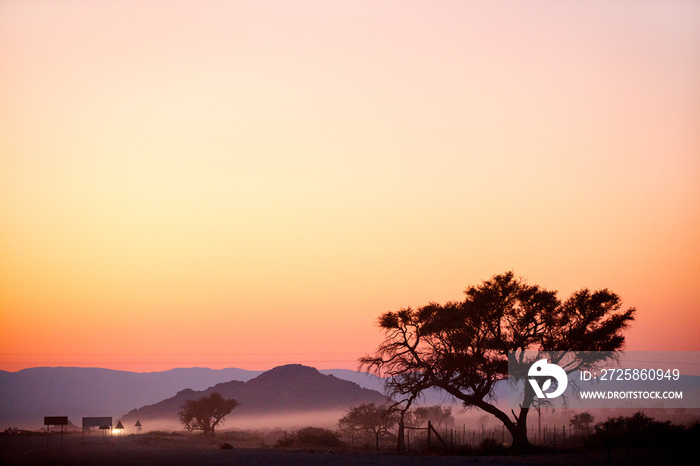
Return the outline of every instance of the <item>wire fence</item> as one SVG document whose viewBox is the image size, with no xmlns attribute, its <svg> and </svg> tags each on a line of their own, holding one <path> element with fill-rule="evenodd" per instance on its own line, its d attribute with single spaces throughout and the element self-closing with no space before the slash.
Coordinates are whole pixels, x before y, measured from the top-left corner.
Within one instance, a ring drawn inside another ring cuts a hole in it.
<svg viewBox="0 0 700 466">
<path fill-rule="evenodd" d="M 464 423 L 461 428 L 455 426 L 449 427 L 435 427 L 429 422 L 428 426 L 422 427 L 405 426 L 403 436 L 404 451 L 422 451 L 428 449 L 447 449 L 452 450 L 465 448 L 474 450 L 485 449 L 505 449 L 510 447 L 512 443 L 512 436 L 505 426 L 497 427 L 491 427 L 481 426 L 477 428 L 469 427 Z M 539 446 L 556 450 L 577 449 L 583 447 L 584 435 L 570 425 L 552 425 L 530 426 L 528 430 L 528 439 L 532 445 Z M 401 436 L 400 432 L 396 435 Z"/>
</svg>

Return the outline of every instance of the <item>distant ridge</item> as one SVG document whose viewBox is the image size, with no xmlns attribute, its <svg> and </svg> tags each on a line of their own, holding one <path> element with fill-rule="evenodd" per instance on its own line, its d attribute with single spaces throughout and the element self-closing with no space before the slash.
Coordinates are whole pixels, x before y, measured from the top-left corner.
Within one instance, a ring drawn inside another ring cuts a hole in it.
<svg viewBox="0 0 700 466">
<path fill-rule="evenodd" d="M 95 368 L 57 367 L 41 367 L 12 372 L 0 371 L 0 430 L 12 427 L 35 429 L 42 426 L 44 415 L 67 415 L 72 423 L 80 424 L 82 416 L 111 416 L 116 418 L 133 407 L 157 402 L 187 387 L 200 390 L 225 381 L 236 380 L 248 380 L 262 373 L 262 371 L 250 371 L 234 368 L 216 370 L 205 368 L 179 368 L 161 372 L 141 373 Z"/>
<path fill-rule="evenodd" d="M 186 389 L 197 392 L 224 382 L 236 381 L 245 382 L 260 375 L 265 371 L 252 371 L 235 368 L 216 370 L 205 368 L 179 368 L 160 372 L 140 373 L 99 368 L 55 367 L 37 367 L 14 372 L 0 371 L 0 431 L 12 426 L 27 429 L 40 429 L 43 424 L 43 417 L 49 415 L 67 415 L 72 423 L 80 424 L 82 416 L 112 416 L 115 420 L 133 408 L 158 403 Z M 382 379 L 369 374 L 345 369 L 320 370 L 321 374 L 334 374 L 336 378 L 352 381 L 365 388 L 382 391 Z"/>
<path fill-rule="evenodd" d="M 262 375 L 265 371 L 252 371 L 235 368 L 216 370 L 205 368 L 179 368 L 160 372 L 142 373 L 96 368 L 54 367 L 37 367 L 14 372 L 0 371 L 0 431 L 13 427 L 36 430 L 42 427 L 44 415 L 67 415 L 70 421 L 79 425 L 83 416 L 112 416 L 115 420 L 136 407 L 144 407 L 164 401 L 184 390 L 192 397 L 205 390 L 221 384 L 235 381 L 243 383 Z M 282 376 L 300 379 L 317 376 L 321 374 L 332 375 L 338 380 L 354 382 L 360 387 L 383 393 L 384 379 L 370 374 L 344 369 L 319 370 L 298 364 L 276 367 L 257 382 L 262 385 Z M 429 392 L 420 402 L 427 404 L 435 404 L 444 400 L 444 394 Z M 282 399 L 286 395 L 282 389 L 274 397 Z M 287 399 L 288 406 L 294 406 L 297 400 Z M 244 413 L 249 409 L 242 406 L 235 411 Z M 306 391 L 313 393 L 313 386 Z M 324 398 L 323 392 L 316 397 Z"/>
<path fill-rule="evenodd" d="M 235 381 L 221 383 L 201 391 L 187 389 L 179 392 L 174 396 L 157 403 L 132 410 L 121 419 L 128 422 L 156 420 L 177 422 L 177 414 L 180 407 L 188 399 L 196 399 L 216 391 L 226 398 L 233 398 L 241 403 L 234 413 L 239 416 L 284 413 L 301 413 L 328 410 L 344 410 L 363 403 L 373 402 L 379 404 L 389 401 L 388 397 L 377 391 L 364 388 L 353 382 L 340 379 L 332 375 L 324 375 L 314 368 L 297 364 L 276 367 L 245 382 Z"/>
</svg>

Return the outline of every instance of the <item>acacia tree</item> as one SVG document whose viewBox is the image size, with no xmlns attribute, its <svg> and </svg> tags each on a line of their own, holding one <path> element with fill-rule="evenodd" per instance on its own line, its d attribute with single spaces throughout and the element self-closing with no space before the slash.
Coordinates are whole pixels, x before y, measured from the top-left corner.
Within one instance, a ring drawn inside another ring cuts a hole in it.
<svg viewBox="0 0 700 466">
<path fill-rule="evenodd" d="M 570 420 L 570 424 L 575 428 L 577 433 L 581 435 L 589 435 L 591 426 L 594 420 L 594 416 L 587 412 L 583 412 L 574 415 Z"/>
<path fill-rule="evenodd" d="M 366 403 L 349 409 L 345 414 L 338 422 L 339 429 L 347 434 L 356 435 L 365 439 L 368 443 L 373 440 L 376 444 L 376 448 L 379 449 L 379 442 L 381 437 L 387 435 L 396 425 L 398 421 L 398 415 L 397 411 L 390 408 L 375 405 L 374 403 Z"/>
<path fill-rule="evenodd" d="M 464 406 L 481 409 L 500 420 L 512 436 L 514 445 L 523 450 L 530 448 L 527 436 L 527 416 L 534 400 L 533 391 L 526 386 L 525 397 L 518 412 L 511 410 L 512 416 L 498 408 L 493 399 L 495 385 L 508 378 L 508 353 L 516 351 L 595 351 L 606 352 L 620 349 L 624 343 L 622 332 L 634 318 L 635 309 L 622 310 L 621 300 L 616 294 L 606 289 L 593 292 L 583 288 L 562 303 L 554 293 L 516 278 L 510 271 L 466 289 L 464 302 L 432 303 L 417 309 L 406 308 L 379 316 L 379 324 L 386 336 L 374 354 L 360 358 L 361 366 L 388 379 L 386 390 L 408 409 L 413 401 L 427 388 L 438 387 L 461 401 Z M 588 359 L 570 367 L 568 371 L 583 369 L 601 361 Z"/>
<path fill-rule="evenodd" d="M 188 431 L 202 430 L 205 436 L 209 435 L 214 436 L 216 426 L 224 420 L 222 419 L 240 404 L 234 399 L 224 399 L 221 394 L 214 392 L 208 396 L 204 396 L 198 400 L 186 400 L 178 413 L 180 420 Z"/>
<path fill-rule="evenodd" d="M 448 427 L 454 425 L 455 421 L 451 408 L 438 405 L 434 405 L 432 406 L 417 407 L 406 412 L 408 419 L 404 418 L 404 423 L 410 425 L 413 427 L 421 428 L 429 421 L 433 424 L 436 429 L 440 430 L 443 426 Z"/>
</svg>

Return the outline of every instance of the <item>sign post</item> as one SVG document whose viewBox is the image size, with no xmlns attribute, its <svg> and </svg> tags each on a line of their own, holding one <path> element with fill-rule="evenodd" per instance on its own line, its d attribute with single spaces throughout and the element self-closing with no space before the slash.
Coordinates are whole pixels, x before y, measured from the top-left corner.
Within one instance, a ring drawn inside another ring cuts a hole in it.
<svg viewBox="0 0 700 466">
<path fill-rule="evenodd" d="M 47 427 L 47 450 L 49 446 L 50 427 L 53 425 L 61 425 L 61 450 L 63 450 L 63 438 L 64 426 L 68 424 L 68 416 L 45 416 L 44 419 L 44 423 Z"/>
<path fill-rule="evenodd" d="M 122 425 L 121 421 L 118 421 L 117 424 L 114 429 L 117 430 L 117 437 L 119 438 L 121 437 L 121 433 L 124 428 L 123 423 Z"/>
<path fill-rule="evenodd" d="M 103 430 L 104 436 L 106 439 L 106 430 L 112 428 L 112 417 L 82 417 L 82 432 L 84 437 L 86 431 L 91 427 L 97 427 L 101 430 Z"/>
</svg>

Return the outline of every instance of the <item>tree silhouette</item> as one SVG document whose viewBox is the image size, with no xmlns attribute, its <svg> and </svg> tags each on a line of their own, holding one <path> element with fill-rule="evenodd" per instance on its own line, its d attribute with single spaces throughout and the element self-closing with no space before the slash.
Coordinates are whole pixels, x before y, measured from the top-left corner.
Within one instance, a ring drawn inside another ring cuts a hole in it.
<svg viewBox="0 0 700 466">
<path fill-rule="evenodd" d="M 571 419 L 570 423 L 576 430 L 580 435 L 586 435 L 590 434 L 591 426 L 594 420 L 594 416 L 588 412 L 576 413 Z"/>
<path fill-rule="evenodd" d="M 390 433 L 390 430 L 398 423 L 398 413 L 386 407 L 381 407 L 377 406 L 373 403 L 366 403 L 350 409 L 345 414 L 338 422 L 339 429 L 348 435 L 357 435 L 369 442 L 374 441 L 378 450 L 380 438 Z"/>
<path fill-rule="evenodd" d="M 427 406 L 417 407 L 406 412 L 408 419 L 404 419 L 405 424 L 415 427 L 420 428 L 427 424 L 429 420 L 438 431 L 443 427 L 451 427 L 455 422 L 451 408 L 438 405 L 434 405 L 432 406 Z"/>
<path fill-rule="evenodd" d="M 180 420 L 188 431 L 202 430 L 205 436 L 209 435 L 214 436 L 216 426 L 224 420 L 222 419 L 240 404 L 234 399 L 225 399 L 218 393 L 214 392 L 207 396 L 203 397 L 198 400 L 186 400 L 182 406 L 178 414 Z"/>
<path fill-rule="evenodd" d="M 634 308 L 623 311 L 620 298 L 608 289 L 592 292 L 584 288 L 562 303 L 555 293 L 515 278 L 511 271 L 494 277 L 477 286 L 466 288 L 464 302 L 432 303 L 417 309 L 408 308 L 385 313 L 379 317 L 379 326 L 384 330 L 385 339 L 374 354 L 360 359 L 361 365 L 381 376 L 388 377 L 387 388 L 391 395 L 405 404 L 404 412 L 424 389 L 438 387 L 461 401 L 465 407 L 476 407 L 498 418 L 512 435 L 515 446 L 523 450 L 530 448 L 527 436 L 527 416 L 534 399 L 532 389 L 527 390 L 519 412 L 512 411 L 512 417 L 497 407 L 493 400 L 495 384 L 508 378 L 508 353 L 515 351 L 612 351 L 620 349 L 624 343 L 622 332 L 634 318 Z M 589 360 L 578 364 L 577 370 L 600 361 Z"/>
</svg>

